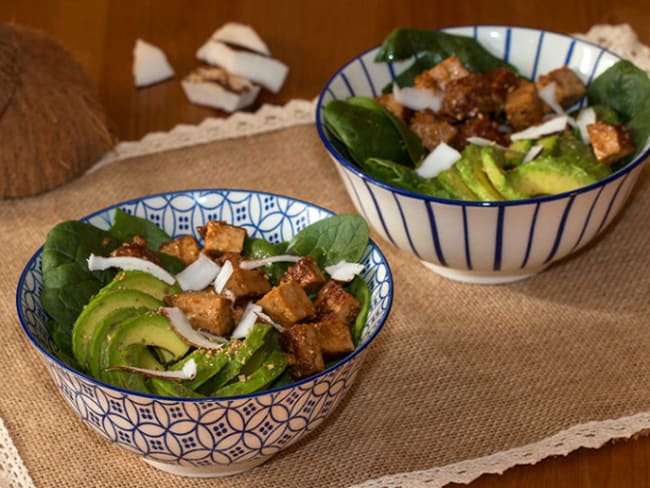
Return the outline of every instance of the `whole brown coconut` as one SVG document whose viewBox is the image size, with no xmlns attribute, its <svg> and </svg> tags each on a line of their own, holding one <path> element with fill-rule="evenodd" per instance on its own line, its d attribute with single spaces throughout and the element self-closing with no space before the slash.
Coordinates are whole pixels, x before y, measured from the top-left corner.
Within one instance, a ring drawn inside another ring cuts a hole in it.
<svg viewBox="0 0 650 488">
<path fill-rule="evenodd" d="M 17 26 L 0 24 L 0 199 L 35 195 L 60 185 L 81 174 L 113 146 L 114 140 L 107 127 L 104 112 L 81 68 L 64 49 L 43 33 Z"/>
</svg>

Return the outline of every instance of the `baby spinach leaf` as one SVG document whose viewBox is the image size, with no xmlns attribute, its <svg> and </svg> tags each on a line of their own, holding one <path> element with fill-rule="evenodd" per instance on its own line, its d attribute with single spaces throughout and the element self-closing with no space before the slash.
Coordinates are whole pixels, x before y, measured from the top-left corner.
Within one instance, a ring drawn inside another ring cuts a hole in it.
<svg viewBox="0 0 650 488">
<path fill-rule="evenodd" d="M 258 238 L 246 238 L 244 245 L 243 254 L 246 258 L 255 260 L 277 255 L 284 253 L 286 247 L 286 243 L 276 244 L 272 244 L 264 239 Z M 264 266 L 264 272 L 267 274 L 272 285 L 277 285 L 280 281 L 281 276 L 289 267 L 289 263 L 270 263 Z"/>
<path fill-rule="evenodd" d="M 362 257 L 369 240 L 369 233 L 368 226 L 364 219 L 358 215 L 343 214 L 325 218 L 306 227 L 294 236 L 289 242 L 287 252 L 301 256 L 310 256 L 317 260 L 321 267 L 332 265 L 344 260 L 348 262 L 358 262 Z"/>
<path fill-rule="evenodd" d="M 412 86 L 416 76 L 423 71 L 431 68 L 450 56 L 456 55 L 471 72 L 483 73 L 497 67 L 507 67 L 517 72 L 516 68 L 492 54 L 473 38 L 432 30 L 423 30 L 407 28 L 399 28 L 390 33 L 380 48 L 375 58 L 375 62 L 393 62 L 415 57 L 414 64 L 398 76 L 395 80 L 399 86 Z M 392 83 L 384 88 L 384 93 L 390 92 L 392 88 Z"/>
<path fill-rule="evenodd" d="M 115 213 L 114 222 L 108 232 L 122 242 L 131 242 L 136 235 L 147 241 L 147 246 L 154 250 L 158 250 L 162 244 L 171 241 L 171 237 L 153 222 L 143 218 L 131 215 L 118 208 Z"/>
<path fill-rule="evenodd" d="M 448 193 L 435 178 L 427 179 L 421 177 L 415 173 L 412 169 L 388 160 L 376 158 L 368 158 L 362 165 L 362 169 L 371 176 L 379 180 L 403 189 L 428 195 L 443 198 L 451 198 Z"/>
<path fill-rule="evenodd" d="M 338 100 L 332 100 L 324 108 L 324 121 L 326 127 L 334 137 L 343 143 L 354 161 L 359 165 L 371 156 L 396 161 L 408 166 L 412 165 L 411 157 L 403 141 L 400 133 L 395 128 L 394 124 L 384 113 L 372 108 L 355 103 Z"/>
<path fill-rule="evenodd" d="M 637 149 L 634 157 L 644 148 L 650 136 L 650 79 L 645 72 L 626 60 L 621 60 L 609 68 L 595 79 L 588 88 L 587 93 L 589 105 L 602 104 L 610 107 L 618 113 L 622 121 L 631 132 Z"/>
</svg>

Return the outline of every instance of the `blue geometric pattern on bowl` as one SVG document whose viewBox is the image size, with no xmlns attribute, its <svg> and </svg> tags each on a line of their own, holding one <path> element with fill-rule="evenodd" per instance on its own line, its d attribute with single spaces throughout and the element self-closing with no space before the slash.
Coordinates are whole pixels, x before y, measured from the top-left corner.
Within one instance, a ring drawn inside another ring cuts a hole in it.
<svg viewBox="0 0 650 488">
<path fill-rule="evenodd" d="M 376 63 L 374 59 L 379 49 L 375 47 L 357 56 L 335 72 L 322 89 L 316 108 L 316 123 L 321 140 L 335 163 L 342 181 L 354 205 L 376 232 L 393 245 L 417 256 L 426 265 L 442 275 L 463 281 L 482 283 L 497 283 L 517 280 L 536 273 L 587 244 L 608 226 L 624 206 L 640 174 L 644 160 L 650 155 L 650 139 L 636 158 L 622 169 L 598 182 L 567 193 L 514 201 L 480 202 L 450 200 L 419 194 L 390 185 L 364 173 L 349 160 L 336 141 L 332 141 L 325 129 L 323 117 L 324 108 L 332 99 L 346 99 L 351 96 L 375 96 L 400 73 L 412 63 L 412 59 L 393 63 Z M 618 61 L 620 57 L 596 45 L 563 34 L 527 28 L 485 25 L 449 28 L 443 31 L 476 39 L 490 52 L 516 66 L 522 75 L 534 79 L 539 75 L 566 64 L 575 71 L 587 84 Z"/>
<path fill-rule="evenodd" d="M 392 278 L 386 259 L 372 241 L 361 259 L 366 268 L 362 274 L 371 291 L 370 313 L 357 349 L 337 364 L 317 375 L 285 387 L 256 394 L 224 399 L 179 399 L 129 392 L 103 383 L 69 367 L 53 353 L 53 345 L 44 324 L 47 318 L 39 299 L 42 288 L 41 249 L 29 261 L 20 279 L 17 290 L 17 307 L 21 324 L 32 343 L 42 355 L 58 389 L 68 404 L 88 426 L 110 441 L 141 456 L 158 468 L 183 475 L 206 476 L 235 473 L 256 466 L 316 428 L 333 410 L 353 384 L 367 348 L 384 324 L 392 304 Z M 135 199 L 102 210 L 82 219 L 100 228 L 109 228 L 117 207 L 135 215 L 151 219 L 174 237 L 192 232 L 199 239 L 195 228 L 210 219 L 223 220 L 246 228 L 250 235 L 278 242 L 287 240 L 304 227 L 331 214 L 327 210 L 305 202 L 273 194 L 240 190 L 199 190 L 161 194 Z"/>
</svg>

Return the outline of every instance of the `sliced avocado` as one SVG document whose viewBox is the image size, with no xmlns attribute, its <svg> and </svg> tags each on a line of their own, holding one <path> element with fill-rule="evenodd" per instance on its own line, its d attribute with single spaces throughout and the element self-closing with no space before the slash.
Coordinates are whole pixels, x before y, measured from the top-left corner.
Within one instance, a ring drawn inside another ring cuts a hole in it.
<svg viewBox="0 0 650 488">
<path fill-rule="evenodd" d="M 136 290 L 116 290 L 104 293 L 100 293 L 94 297 L 83 310 L 74 324 L 72 334 L 72 348 L 75 359 L 83 369 L 88 370 L 88 355 L 89 345 L 95 331 L 101 322 L 105 318 L 112 312 L 120 308 L 143 307 L 150 309 L 156 309 L 163 305 L 161 301 L 143 292 Z"/>
<path fill-rule="evenodd" d="M 480 147 L 471 145 L 466 147 L 461 158 L 455 164 L 463 181 L 477 196 L 480 201 L 499 201 L 504 199 L 500 193 L 496 191 L 487 177 L 483 170 L 482 159 L 480 152 Z"/>
<path fill-rule="evenodd" d="M 190 346 L 178 336 L 165 316 L 155 312 L 148 312 L 122 321 L 115 329 L 110 339 L 106 341 L 107 354 L 103 356 L 107 364 L 100 364 L 100 368 L 104 371 L 103 376 L 110 383 L 116 386 L 136 391 L 149 391 L 146 385 L 146 377 L 140 374 L 119 370 L 106 371 L 106 369 L 115 366 L 131 366 L 152 369 L 164 369 L 146 346 L 151 346 L 167 350 L 177 360 L 188 352 Z"/>
<path fill-rule="evenodd" d="M 444 189 L 450 194 L 453 199 L 464 200 L 470 200 L 474 201 L 478 199 L 477 195 L 465 184 L 458 171 L 456 165 L 452 166 L 452 167 L 442 171 L 436 177 L 443 189 Z"/>
<path fill-rule="evenodd" d="M 597 179 L 601 179 L 611 174 L 612 170 L 608 165 L 601 162 L 596 159 L 590 146 L 580 140 L 570 131 L 566 131 L 558 138 L 557 156 L 567 162 L 578 166 L 588 173 L 592 175 Z"/>
<path fill-rule="evenodd" d="M 578 166 L 556 158 L 548 157 L 533 160 L 516 168 L 508 173 L 507 180 L 514 189 L 527 196 L 548 195 L 570 191 L 597 181 L 598 179 Z"/>
<path fill-rule="evenodd" d="M 193 359 L 197 366 L 197 372 L 194 379 L 184 381 L 183 385 L 191 390 L 195 390 L 202 385 L 220 371 L 228 362 L 230 358 L 228 352 L 228 344 L 219 350 L 196 349 L 169 368 L 171 370 L 181 370 L 188 360 Z"/>
<path fill-rule="evenodd" d="M 555 134 L 540 138 L 535 141 L 535 145 L 541 146 L 543 148 L 542 151 L 538 157 L 550 156 L 556 154 L 556 150 L 558 147 L 558 136 Z"/>
<path fill-rule="evenodd" d="M 244 341 L 240 343 L 238 347 L 230 346 L 229 360 L 225 366 L 199 389 L 199 393 L 203 393 L 209 396 L 213 396 L 213 393 L 239 375 L 242 368 L 258 349 L 264 345 L 266 336 L 273 327 L 268 324 L 256 323 Z"/>
<path fill-rule="evenodd" d="M 520 140 L 513 141 L 509 144 L 509 148 L 512 151 L 506 151 L 505 156 L 505 161 L 508 166 L 515 166 L 521 164 L 526 154 L 531 148 L 533 145 L 533 139 L 518 139 Z"/>
<path fill-rule="evenodd" d="M 262 364 L 249 375 L 241 375 L 245 377 L 226 385 L 214 392 L 213 396 L 218 397 L 223 397 L 248 394 L 260 390 L 280 376 L 285 370 L 287 366 L 287 358 L 284 352 L 275 350 L 270 353 Z"/>
<path fill-rule="evenodd" d="M 184 384 L 177 381 L 169 380 L 158 378 L 151 378 L 149 381 L 149 387 L 151 392 L 159 395 L 180 398 L 203 398 L 205 397 L 184 385 Z"/>
<path fill-rule="evenodd" d="M 151 274 L 144 271 L 134 270 L 121 270 L 114 278 L 111 282 L 101 289 L 100 293 L 117 290 L 134 289 L 144 292 L 160 300 L 167 296 L 181 291 L 180 286 L 176 283 L 173 285 L 169 285 Z"/>
<path fill-rule="evenodd" d="M 516 200 L 526 198 L 526 196 L 515 189 L 507 180 L 506 174 L 502 168 L 504 157 L 503 152 L 495 150 L 489 147 L 484 147 L 481 151 L 483 170 L 495 189 L 507 200 Z"/>
<path fill-rule="evenodd" d="M 88 370 L 91 375 L 96 378 L 101 379 L 102 375 L 102 371 L 100 365 L 102 361 L 101 355 L 107 351 L 106 344 L 111 337 L 113 332 L 122 321 L 144 313 L 149 309 L 142 307 L 138 308 L 134 307 L 127 307 L 117 309 L 108 314 L 104 319 L 99 322 L 93 333 L 88 345 L 87 361 L 88 363 Z"/>
</svg>

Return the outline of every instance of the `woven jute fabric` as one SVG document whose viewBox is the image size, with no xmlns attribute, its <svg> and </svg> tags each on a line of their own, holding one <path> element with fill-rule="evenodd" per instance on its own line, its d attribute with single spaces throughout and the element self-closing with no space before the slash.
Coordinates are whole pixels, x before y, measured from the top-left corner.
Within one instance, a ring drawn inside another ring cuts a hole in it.
<svg viewBox="0 0 650 488">
<path fill-rule="evenodd" d="M 576 425 L 619 418 L 650 411 L 650 252 L 650 176 L 646 170 L 622 214 L 594 244 L 531 279 L 502 286 L 466 285 L 447 280 L 427 270 L 417 259 L 373 235 L 386 255 L 394 275 L 395 297 L 389 320 L 370 348 L 355 385 L 333 415 L 311 435 L 247 474 L 209 480 L 192 480 L 158 472 L 134 455 L 109 444 L 81 423 L 55 389 L 43 363 L 22 332 L 15 310 L 15 289 L 22 267 L 44 241 L 47 231 L 59 221 L 78 218 L 104 206 L 138 196 L 165 191 L 202 188 L 242 188 L 280 193 L 317 203 L 336 212 L 355 212 L 333 165 L 319 141 L 313 124 L 115 162 L 49 193 L 33 198 L 0 202 L 0 314 L 3 346 L 0 356 L 0 413 L 37 487 L 221 486 L 226 487 L 341 487 L 399 473 L 442 467 L 534 444 Z"/>
</svg>

